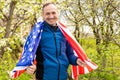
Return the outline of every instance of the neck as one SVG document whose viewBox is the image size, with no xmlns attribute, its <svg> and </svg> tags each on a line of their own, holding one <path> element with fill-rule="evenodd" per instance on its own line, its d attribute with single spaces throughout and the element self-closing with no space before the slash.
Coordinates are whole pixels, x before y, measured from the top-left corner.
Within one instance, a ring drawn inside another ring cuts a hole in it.
<svg viewBox="0 0 120 80">
<path fill-rule="evenodd" d="M 48 25 L 55 27 L 53 26 L 57 26 L 57 24 L 51 24 L 53 25 L 50 24 Z"/>
<path fill-rule="evenodd" d="M 47 23 L 53 30 L 56 30 L 58 28 L 57 23 L 52 25 Z"/>
<path fill-rule="evenodd" d="M 53 28 L 53 30 L 55 30 L 57 29 L 57 24 L 53 25 L 51 25 L 49 26 Z"/>
</svg>

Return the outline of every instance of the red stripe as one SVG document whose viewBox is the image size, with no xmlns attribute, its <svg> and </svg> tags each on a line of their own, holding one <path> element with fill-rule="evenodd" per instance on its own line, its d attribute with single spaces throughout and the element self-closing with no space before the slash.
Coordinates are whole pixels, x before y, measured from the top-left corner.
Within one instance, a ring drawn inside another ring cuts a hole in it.
<svg viewBox="0 0 120 80">
<path fill-rule="evenodd" d="M 33 63 L 35 66 L 37 63 L 36 58 Z"/>
<path fill-rule="evenodd" d="M 76 66 L 72 66 L 73 73 L 73 77 L 76 78 L 77 78 L 78 74 L 77 73 L 77 67 Z"/>
<path fill-rule="evenodd" d="M 88 65 L 86 66 L 89 72 L 91 72 L 93 69 Z"/>
<path fill-rule="evenodd" d="M 25 70 L 18 70 L 18 72 L 17 70 L 13 76 L 14 78 L 18 77 L 21 73 L 25 72 Z"/>
<path fill-rule="evenodd" d="M 78 66 L 79 68 L 79 74 L 84 74 L 84 68 L 80 66 Z"/>
</svg>

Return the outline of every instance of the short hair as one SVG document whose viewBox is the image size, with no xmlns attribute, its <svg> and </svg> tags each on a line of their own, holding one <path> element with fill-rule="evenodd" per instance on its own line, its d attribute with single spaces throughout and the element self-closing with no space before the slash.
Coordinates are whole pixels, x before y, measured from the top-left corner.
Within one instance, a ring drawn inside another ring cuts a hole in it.
<svg viewBox="0 0 120 80">
<path fill-rule="evenodd" d="M 51 4 L 55 5 L 55 3 L 51 2 L 43 4 L 42 8 L 42 12 L 43 11 L 45 7 Z"/>
</svg>

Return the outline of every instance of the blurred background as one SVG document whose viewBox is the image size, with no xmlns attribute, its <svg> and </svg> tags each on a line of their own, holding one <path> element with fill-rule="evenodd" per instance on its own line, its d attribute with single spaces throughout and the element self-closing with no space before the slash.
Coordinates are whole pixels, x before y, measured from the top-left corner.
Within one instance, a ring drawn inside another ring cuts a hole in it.
<svg viewBox="0 0 120 80">
<path fill-rule="evenodd" d="M 56 3 L 59 9 L 60 14 L 59 19 L 62 22 L 66 25 L 67 25 L 70 30 L 76 38 L 85 51 L 89 58 L 99 66 L 98 69 L 88 74 L 79 76 L 79 80 L 120 80 L 120 0 L 0 0 L 0 80 L 32 80 L 34 79 L 34 75 L 29 75 L 25 73 L 23 74 L 19 77 L 15 79 L 11 79 L 8 74 L 15 66 L 20 56 L 21 51 L 22 53 L 22 48 L 27 36 L 35 23 L 38 21 L 42 20 L 41 14 L 41 10 L 42 4 L 47 2 L 51 2 L 51 1 Z M 69 75 L 68 80 L 72 80 L 71 77 L 71 67 L 69 67 L 68 71 Z"/>
</svg>

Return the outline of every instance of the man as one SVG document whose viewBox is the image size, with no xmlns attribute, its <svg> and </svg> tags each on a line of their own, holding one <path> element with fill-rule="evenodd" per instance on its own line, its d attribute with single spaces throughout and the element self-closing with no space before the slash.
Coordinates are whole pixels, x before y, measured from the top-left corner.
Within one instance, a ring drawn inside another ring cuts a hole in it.
<svg viewBox="0 0 120 80">
<path fill-rule="evenodd" d="M 68 66 L 69 64 L 76 65 L 85 66 L 85 63 L 81 61 L 78 57 L 75 56 L 73 50 L 68 42 L 57 25 L 58 17 L 58 11 L 56 5 L 53 3 L 47 3 L 43 5 L 42 12 L 42 16 L 44 20 L 44 25 L 42 34 L 41 39 L 39 45 L 37 49 L 36 56 L 37 66 L 33 65 L 27 68 L 27 70 L 26 70 L 28 74 L 33 74 L 35 71 L 36 76 L 36 80 L 67 80 L 67 76 L 68 76 L 67 72 Z"/>
</svg>

